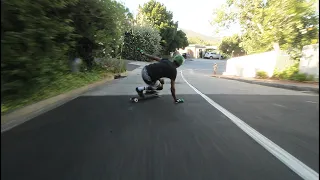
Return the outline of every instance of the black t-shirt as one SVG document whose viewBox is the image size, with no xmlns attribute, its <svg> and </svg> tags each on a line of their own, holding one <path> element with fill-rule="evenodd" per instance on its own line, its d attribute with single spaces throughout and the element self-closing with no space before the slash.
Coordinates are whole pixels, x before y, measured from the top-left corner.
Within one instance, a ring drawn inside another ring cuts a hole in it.
<svg viewBox="0 0 320 180">
<path fill-rule="evenodd" d="M 166 59 L 161 59 L 159 62 L 151 64 L 146 66 L 147 71 L 153 82 L 154 81 L 158 80 L 161 78 L 167 78 L 175 80 L 177 75 L 177 71 L 175 65 L 170 61 Z"/>
</svg>

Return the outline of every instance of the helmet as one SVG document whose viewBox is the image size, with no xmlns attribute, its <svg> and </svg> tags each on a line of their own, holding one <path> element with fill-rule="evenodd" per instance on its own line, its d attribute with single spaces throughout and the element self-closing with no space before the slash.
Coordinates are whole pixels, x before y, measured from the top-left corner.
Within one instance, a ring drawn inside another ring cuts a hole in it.
<svg viewBox="0 0 320 180">
<path fill-rule="evenodd" d="M 175 61 L 177 65 L 180 66 L 183 64 L 184 60 L 185 60 L 183 56 L 179 55 L 176 55 L 173 59 L 174 63 Z"/>
</svg>

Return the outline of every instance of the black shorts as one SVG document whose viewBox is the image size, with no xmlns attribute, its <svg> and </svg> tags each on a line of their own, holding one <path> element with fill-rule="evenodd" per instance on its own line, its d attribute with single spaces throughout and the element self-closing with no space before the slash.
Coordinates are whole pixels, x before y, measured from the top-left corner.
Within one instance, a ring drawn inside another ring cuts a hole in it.
<svg viewBox="0 0 320 180">
<path fill-rule="evenodd" d="M 160 85 L 161 87 L 161 84 L 159 80 L 153 81 L 152 80 L 147 71 L 147 69 L 145 66 L 142 70 L 141 74 L 142 76 L 142 78 L 146 84 L 155 89 L 157 89 Z"/>
</svg>

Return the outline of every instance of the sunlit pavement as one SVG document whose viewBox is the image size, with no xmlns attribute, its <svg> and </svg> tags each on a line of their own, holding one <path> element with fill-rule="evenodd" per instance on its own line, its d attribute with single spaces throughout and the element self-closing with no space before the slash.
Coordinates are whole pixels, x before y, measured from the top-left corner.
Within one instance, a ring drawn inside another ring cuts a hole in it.
<svg viewBox="0 0 320 180">
<path fill-rule="evenodd" d="M 128 77 L 115 80 L 111 83 L 93 90 L 76 99 L 6 132 L 1 135 L 1 178 L 7 180 L 15 179 L 24 180 L 44 179 L 61 180 L 66 179 L 75 180 L 115 179 L 160 180 L 214 180 L 234 179 L 241 180 L 274 179 L 285 180 L 303 179 L 297 174 L 309 175 L 302 169 L 297 169 L 297 165 L 290 166 L 274 155 L 255 139 L 238 126 L 225 114 L 208 100 L 204 96 L 216 103 L 278 146 L 315 172 L 314 177 L 319 173 L 319 103 L 318 96 L 299 92 L 209 77 L 213 64 L 217 63 L 220 68 L 219 73 L 223 72 L 225 67 L 225 61 L 217 60 L 195 60 L 186 62 L 184 66 L 180 68 L 176 87 L 177 97 L 186 100 L 183 104 L 174 104 L 170 92 L 170 84 L 167 80 L 161 98 L 133 103 L 129 102 L 129 98 L 135 95 L 135 87 L 144 84 L 140 76 L 141 66 L 131 71 Z M 197 89 L 197 93 L 191 86 Z"/>
</svg>

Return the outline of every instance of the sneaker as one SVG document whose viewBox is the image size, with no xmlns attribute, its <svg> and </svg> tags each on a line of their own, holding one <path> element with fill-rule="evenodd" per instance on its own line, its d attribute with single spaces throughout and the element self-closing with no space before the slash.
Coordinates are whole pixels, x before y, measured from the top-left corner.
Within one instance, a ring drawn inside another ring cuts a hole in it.
<svg viewBox="0 0 320 180">
<path fill-rule="evenodd" d="M 157 88 L 156 90 L 162 90 L 163 88 L 163 84 L 160 84 Z"/>
<path fill-rule="evenodd" d="M 146 90 L 145 94 L 149 94 L 147 95 L 152 94 L 156 94 L 158 92 L 155 90 Z"/>
<path fill-rule="evenodd" d="M 154 94 L 158 92 L 151 87 L 152 86 L 148 86 L 148 87 L 145 93 L 148 94 Z"/>
<path fill-rule="evenodd" d="M 143 90 L 139 90 L 138 87 L 136 87 L 136 91 L 137 93 L 140 97 L 144 97 Z"/>
</svg>

